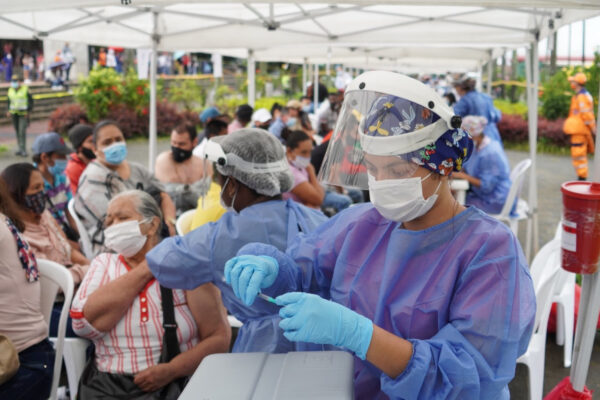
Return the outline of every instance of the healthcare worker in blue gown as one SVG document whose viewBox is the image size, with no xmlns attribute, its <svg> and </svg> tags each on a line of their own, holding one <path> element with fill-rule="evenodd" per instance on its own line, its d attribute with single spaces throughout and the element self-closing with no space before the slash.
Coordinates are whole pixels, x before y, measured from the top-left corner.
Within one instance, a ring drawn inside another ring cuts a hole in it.
<svg viewBox="0 0 600 400">
<path fill-rule="evenodd" d="M 486 118 L 488 122 L 484 130 L 485 136 L 497 142 L 502 146 L 502 142 L 499 131 L 496 124 L 500 121 L 502 116 L 500 111 L 494 107 L 492 98 L 488 95 L 477 91 L 475 88 L 476 82 L 472 79 L 468 78 L 459 82 L 455 85 L 455 89 L 460 97 L 459 101 L 454 105 L 454 112 L 459 116 L 464 117 L 469 115 L 478 116 L 482 116 Z"/>
<path fill-rule="evenodd" d="M 509 163 L 501 144 L 487 137 L 484 132 L 487 121 L 485 117 L 477 116 L 465 116 L 462 122 L 462 126 L 472 137 L 475 145 L 474 152 L 464 167 L 464 171 L 453 174 L 454 178 L 468 180 L 470 187 L 466 197 L 466 204 L 474 206 L 489 214 L 499 214 L 504 206 L 510 190 L 511 184 Z"/>
<path fill-rule="evenodd" d="M 279 325 L 289 340 L 338 346 L 355 354 L 355 397 L 361 399 L 509 399 L 508 384 L 514 375 L 517 358 L 526 351 L 533 327 L 536 307 L 534 290 L 526 261 L 517 240 L 507 227 L 474 207 L 463 208 L 452 196 L 447 177 L 454 171 L 459 171 L 472 150 L 472 142 L 467 133 L 460 129 L 461 121 L 434 91 L 412 78 L 389 72 L 372 71 L 362 74 L 348 86 L 338 123 L 324 161 L 321 178 L 326 182 L 368 189 L 373 204 L 358 205 L 341 212 L 311 233 L 301 237 L 286 253 L 266 244 L 248 244 L 226 264 L 225 275 L 237 296 L 249 305 L 264 301 L 255 297 L 259 291 L 276 298 L 282 320 Z M 350 164 L 354 165 L 354 174 L 348 174 Z"/>
<path fill-rule="evenodd" d="M 216 222 L 203 225 L 182 237 L 178 236 L 165 239 L 146 256 L 151 271 L 161 284 L 169 288 L 192 289 L 211 281 L 221 290 L 223 302 L 229 312 L 244 323 L 239 332 L 232 351 L 239 352 L 286 352 L 296 349 L 296 343 L 288 341 L 279 328 L 278 307 L 265 301 L 249 307 L 235 297 L 230 286 L 224 282 L 224 264 L 244 245 L 251 242 L 259 242 L 271 245 L 283 251 L 298 239 L 299 234 L 311 232 L 319 225 L 326 221 L 326 217 L 319 211 L 308 208 L 292 201 L 283 201 L 280 194 L 291 189 L 293 178 L 283 148 L 277 138 L 262 129 L 243 129 L 228 135 L 211 139 L 205 147 L 205 154 L 208 160 L 214 162 L 222 190 L 221 202 L 228 211 Z"/>
</svg>

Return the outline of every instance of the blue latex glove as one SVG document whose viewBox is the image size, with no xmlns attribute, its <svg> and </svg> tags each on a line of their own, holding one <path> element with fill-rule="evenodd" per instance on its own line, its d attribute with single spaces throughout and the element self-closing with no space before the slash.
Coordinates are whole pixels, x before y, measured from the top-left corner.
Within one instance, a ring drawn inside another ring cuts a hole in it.
<svg viewBox="0 0 600 400">
<path fill-rule="evenodd" d="M 328 344 L 343 347 L 355 353 L 357 357 L 364 360 L 370 344 L 373 332 L 373 323 L 367 318 L 346 307 L 332 301 L 326 300 L 316 295 L 299 292 L 290 292 L 275 298 L 277 305 L 284 306 L 278 314 L 283 318 L 278 325 L 285 331 L 284 336 L 291 341 L 300 341 L 321 344 Z"/>
<path fill-rule="evenodd" d="M 230 259 L 226 264 L 224 272 L 226 282 L 231 285 L 235 295 L 248 306 L 252 305 L 256 297 L 260 290 L 269 287 L 274 283 L 279 271 L 279 266 L 277 261 L 273 257 L 265 256 L 244 255 Z"/>
</svg>

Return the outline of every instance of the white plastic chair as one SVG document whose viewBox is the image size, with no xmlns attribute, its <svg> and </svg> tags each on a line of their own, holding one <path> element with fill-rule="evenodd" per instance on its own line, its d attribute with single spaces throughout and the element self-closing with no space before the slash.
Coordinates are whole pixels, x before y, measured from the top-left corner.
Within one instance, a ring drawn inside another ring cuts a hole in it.
<svg viewBox="0 0 600 400">
<path fill-rule="evenodd" d="M 55 343 L 55 357 L 53 379 L 49 398 L 52 400 L 56 399 L 58 382 L 60 377 L 67 320 L 73 295 L 74 285 L 71 274 L 66 267 L 52 261 L 42 259 L 38 259 L 37 262 L 39 271 L 41 288 L 41 299 L 40 303 L 42 313 L 49 326 L 51 315 L 56 296 L 61 289 L 64 296 L 64 302 L 62 307 L 58 326 L 57 337 L 53 342 Z"/>
<path fill-rule="evenodd" d="M 574 334 L 575 294 L 576 274 L 565 270 L 561 269 L 559 273 L 558 282 L 553 295 L 552 302 L 557 304 L 556 327 L 556 333 L 555 340 L 557 344 L 563 346 L 563 364 L 566 369 L 571 366 Z M 560 222 L 556 234 L 555 239 L 560 242 L 562 229 L 562 222 Z"/>
<path fill-rule="evenodd" d="M 492 216 L 508 224 L 508 225 L 516 237 L 518 234 L 518 225 L 521 220 L 527 219 L 527 234 L 525 250 L 527 260 L 531 260 L 531 237 L 532 231 L 531 220 L 528 203 L 524 200 L 520 199 L 520 195 L 526 174 L 531 165 L 531 159 L 525 159 L 518 163 L 513 169 L 510 174 L 510 178 L 512 183 L 508 194 L 506 200 L 500 213 Z M 511 215 L 511 211 L 516 200 L 517 201 L 516 212 L 516 216 Z"/>
<path fill-rule="evenodd" d="M 93 246 L 86 229 L 83 223 L 76 212 L 74 206 L 74 197 L 68 203 L 68 210 L 76 224 L 80 237 L 81 250 L 85 256 L 89 259 L 93 258 Z"/>
<path fill-rule="evenodd" d="M 530 271 L 534 286 L 537 306 L 533 333 L 526 351 L 516 362 L 527 365 L 529 372 L 529 395 L 530 400 L 541 400 L 543 392 L 543 385 L 545 365 L 545 354 L 547 326 L 552 302 L 552 298 L 560 270 L 560 241 L 554 239 L 543 246 L 534 259 Z"/>
<path fill-rule="evenodd" d="M 182 236 L 189 232 L 191 227 L 192 220 L 196 210 L 192 209 L 184 212 L 177 218 L 176 223 L 176 231 L 178 235 Z"/>
<path fill-rule="evenodd" d="M 63 357 L 66 369 L 70 395 L 72 400 L 76 399 L 79 381 L 82 373 L 86 365 L 86 352 L 91 342 L 89 340 L 81 338 L 65 338 L 63 350 Z"/>
<path fill-rule="evenodd" d="M 228 315 L 227 317 L 230 327 L 235 328 L 242 328 L 240 327 L 244 324 L 235 317 L 231 315 Z"/>
</svg>

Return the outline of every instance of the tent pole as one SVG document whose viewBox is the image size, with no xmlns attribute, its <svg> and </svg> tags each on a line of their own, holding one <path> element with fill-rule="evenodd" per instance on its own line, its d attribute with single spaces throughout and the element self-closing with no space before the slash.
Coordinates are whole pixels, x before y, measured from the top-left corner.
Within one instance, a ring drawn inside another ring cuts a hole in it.
<svg viewBox="0 0 600 400">
<path fill-rule="evenodd" d="M 539 250 L 538 198 L 537 181 L 537 151 L 538 129 L 538 93 L 540 80 L 539 53 L 539 43 L 537 39 L 533 44 L 532 70 L 533 74 L 532 99 L 534 103 L 533 114 L 534 139 L 533 144 L 530 148 L 530 151 L 533 150 L 532 155 L 531 177 L 533 178 L 533 183 L 529 185 L 529 202 L 530 206 L 533 211 L 532 219 L 531 219 L 533 234 L 531 237 L 533 241 L 532 247 L 534 248 L 529 250 L 534 252 L 530 255 L 536 254 Z"/>
<path fill-rule="evenodd" d="M 483 70 L 481 60 L 478 64 L 477 69 L 477 73 L 476 90 L 479 92 L 483 91 L 482 90 L 483 82 L 482 84 L 483 78 L 482 73 Z"/>
<path fill-rule="evenodd" d="M 156 90 L 157 56 L 157 48 L 159 40 L 158 32 L 158 12 L 153 10 L 152 15 L 153 23 L 152 46 L 150 69 L 150 93 L 149 116 L 149 153 L 148 168 L 151 173 L 154 173 L 154 169 L 157 150 L 157 111 Z"/>
<path fill-rule="evenodd" d="M 308 69 L 307 65 L 308 63 L 308 59 L 305 57 L 303 61 L 302 70 L 302 93 L 305 95 L 307 91 L 307 81 Z"/>
<path fill-rule="evenodd" d="M 534 254 L 538 252 L 537 233 L 537 192 L 536 169 L 537 135 L 537 96 L 539 73 L 537 72 L 539 63 L 535 62 L 538 61 L 537 42 L 532 42 L 529 49 L 527 51 L 525 60 L 526 68 L 528 111 L 529 142 L 531 165 L 530 169 L 528 198 L 530 213 L 530 217 L 527 221 L 527 229 L 526 246 L 525 250 L 528 261 L 531 262 L 532 249 Z"/>
<path fill-rule="evenodd" d="M 490 49 L 489 54 L 489 58 L 487 66 L 487 84 L 486 93 L 491 96 L 492 92 L 492 85 L 493 65 L 493 61 L 492 52 Z"/>
<path fill-rule="evenodd" d="M 318 106 L 319 106 L 318 102 L 319 94 L 319 65 L 315 63 L 314 66 L 314 81 L 313 85 L 314 105 L 314 111 L 315 115 L 317 114 Z"/>
<path fill-rule="evenodd" d="M 254 53 L 252 49 L 248 49 L 247 68 L 247 72 L 248 84 L 247 89 L 248 93 L 247 94 L 248 98 L 247 100 L 249 105 L 254 108 L 255 102 L 255 95 L 256 97 L 255 88 L 255 64 Z"/>
</svg>

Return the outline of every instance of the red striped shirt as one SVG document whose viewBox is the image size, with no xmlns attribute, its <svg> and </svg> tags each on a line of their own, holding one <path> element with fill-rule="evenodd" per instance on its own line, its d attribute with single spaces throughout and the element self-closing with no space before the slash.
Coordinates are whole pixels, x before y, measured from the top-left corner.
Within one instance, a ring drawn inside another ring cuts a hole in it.
<svg viewBox="0 0 600 400">
<path fill-rule="evenodd" d="M 96 346 L 95 354 L 97 367 L 101 371 L 122 374 L 135 374 L 158 363 L 162 347 L 162 339 L 164 332 L 162 325 L 162 311 L 160 287 L 156 279 L 149 282 L 132 303 L 123 318 L 108 332 L 99 332 L 85 319 L 83 308 L 90 294 L 102 286 L 126 274 L 130 269 L 122 257 L 114 254 L 101 254 L 94 259 L 73 300 L 71 315 L 73 322 L 73 328 L 78 335 L 93 340 Z M 198 329 L 190 310 L 183 290 L 173 290 L 173 298 L 180 350 L 184 352 L 194 347 L 199 341 Z"/>
</svg>

